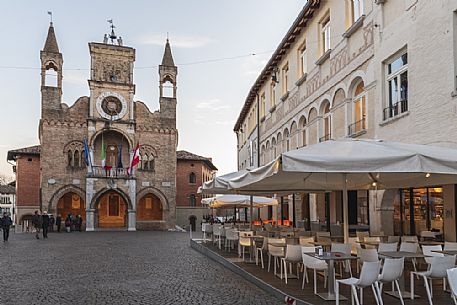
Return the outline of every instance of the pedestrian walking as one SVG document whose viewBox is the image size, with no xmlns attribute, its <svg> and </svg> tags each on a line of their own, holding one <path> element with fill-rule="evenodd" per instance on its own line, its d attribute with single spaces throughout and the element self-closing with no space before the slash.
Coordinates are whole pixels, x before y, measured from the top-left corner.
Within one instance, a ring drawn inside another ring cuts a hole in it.
<svg viewBox="0 0 457 305">
<path fill-rule="evenodd" d="M 12 224 L 12 220 L 8 214 L 6 213 L 8 212 L 4 212 L 1 221 L 1 225 L 3 232 L 3 238 L 4 242 L 8 241 L 9 235 L 10 227 Z"/>
<path fill-rule="evenodd" d="M 41 216 L 40 216 L 38 211 L 35 211 L 35 212 L 32 218 L 32 223 L 35 229 L 36 234 L 35 235 L 36 239 L 39 239 L 39 235 L 41 226 Z"/>
<path fill-rule="evenodd" d="M 66 231 L 68 234 L 71 230 L 71 214 L 68 214 L 67 218 L 66 219 L 64 224 L 65 226 Z"/>
<path fill-rule="evenodd" d="M 46 211 L 44 211 L 42 217 L 42 226 L 43 238 L 48 238 L 48 231 L 50 223 L 50 218 Z"/>
<path fill-rule="evenodd" d="M 50 223 L 49 230 L 50 232 L 54 232 L 55 219 L 53 215 L 51 213 L 50 218 Z"/>
<path fill-rule="evenodd" d="M 61 214 L 58 214 L 56 218 L 56 220 L 57 232 L 60 233 L 62 220 Z"/>
<path fill-rule="evenodd" d="M 81 232 L 82 230 L 82 226 L 83 220 L 81 216 L 82 215 L 78 215 L 78 220 L 77 218 L 78 223 L 77 221 L 78 231 Z"/>
</svg>

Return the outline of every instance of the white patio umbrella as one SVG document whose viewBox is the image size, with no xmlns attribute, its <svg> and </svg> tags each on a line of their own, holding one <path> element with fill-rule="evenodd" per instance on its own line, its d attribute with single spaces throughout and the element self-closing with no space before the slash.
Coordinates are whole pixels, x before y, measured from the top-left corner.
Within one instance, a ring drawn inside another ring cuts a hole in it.
<svg viewBox="0 0 457 305">
<path fill-rule="evenodd" d="M 290 192 L 343 190 L 344 235 L 346 241 L 348 236 L 348 223 L 347 190 L 378 188 L 384 189 L 423 186 L 431 186 L 443 184 L 457 184 L 457 149 L 446 148 L 426 145 L 409 144 L 376 140 L 350 140 L 327 141 L 292 151 L 284 153 L 275 160 L 261 167 L 244 174 L 234 175 L 232 179 L 226 181 L 227 192 L 231 190 L 240 193 L 254 194 L 268 191 L 272 193 L 283 192 Z"/>
<path fill-rule="evenodd" d="M 207 204 L 211 208 L 250 208 L 250 213 L 252 219 L 253 209 L 255 207 L 257 208 L 269 206 L 277 206 L 278 202 L 276 199 L 272 198 L 257 196 L 236 195 L 232 194 L 233 195 L 225 195 L 202 199 L 202 204 Z M 251 227 L 252 229 L 252 220 L 251 218 Z"/>
</svg>

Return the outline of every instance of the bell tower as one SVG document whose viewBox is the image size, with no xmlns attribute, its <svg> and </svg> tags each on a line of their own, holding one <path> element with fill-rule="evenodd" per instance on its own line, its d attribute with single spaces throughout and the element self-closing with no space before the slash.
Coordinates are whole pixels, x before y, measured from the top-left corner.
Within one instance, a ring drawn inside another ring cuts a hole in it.
<svg viewBox="0 0 457 305">
<path fill-rule="evenodd" d="M 172 119 L 176 120 L 176 108 L 177 86 L 177 66 L 175 66 L 170 46 L 169 39 L 167 38 L 163 57 L 161 65 L 159 67 L 159 78 L 160 100 L 160 111 L 162 116 L 166 118 Z"/>
<path fill-rule="evenodd" d="M 59 50 L 54 30 L 53 24 L 51 21 L 49 28 L 45 44 L 43 49 L 40 53 L 41 67 L 41 82 L 42 110 L 41 114 L 42 118 L 52 117 L 59 114 L 62 95 L 62 74 L 63 58 Z"/>
</svg>

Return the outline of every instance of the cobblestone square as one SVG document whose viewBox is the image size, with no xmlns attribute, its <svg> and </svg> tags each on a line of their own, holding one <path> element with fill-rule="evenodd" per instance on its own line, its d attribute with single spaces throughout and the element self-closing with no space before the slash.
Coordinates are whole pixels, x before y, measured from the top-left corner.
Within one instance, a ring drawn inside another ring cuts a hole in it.
<svg viewBox="0 0 457 305">
<path fill-rule="evenodd" d="M 0 299 L 0 304 L 282 304 L 281 301 L 261 290 L 215 262 L 201 255 L 190 248 L 187 234 L 170 232 L 97 232 L 87 233 L 74 232 L 70 233 L 50 233 L 48 239 L 36 240 L 32 234 L 11 234 L 9 242 L 0 244 L 0 260 L 2 268 Z"/>
</svg>

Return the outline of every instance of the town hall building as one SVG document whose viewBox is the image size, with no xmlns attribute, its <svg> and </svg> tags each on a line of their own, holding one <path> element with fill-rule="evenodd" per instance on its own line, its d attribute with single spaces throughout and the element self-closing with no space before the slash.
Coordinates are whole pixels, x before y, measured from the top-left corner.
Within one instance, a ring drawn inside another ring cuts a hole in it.
<svg viewBox="0 0 457 305">
<path fill-rule="evenodd" d="M 90 96 L 82 96 L 70 107 L 62 101 L 63 56 L 59 49 L 53 26 L 51 22 L 44 48 L 40 53 L 41 65 L 41 118 L 39 123 L 40 205 L 42 209 L 64 218 L 69 214 L 82 216 L 87 232 L 102 228 L 123 228 L 129 231 L 149 229 L 165 230 L 174 227 L 176 222 L 176 175 L 177 159 L 176 152 L 178 137 L 176 126 L 176 91 L 177 69 L 174 63 L 170 45 L 167 38 L 162 62 L 159 67 L 160 109 L 152 113 L 142 101 L 134 101 L 135 87 L 133 81 L 135 49 L 123 45 L 122 38 L 116 36 L 113 31 L 105 37 L 102 43 L 92 42 L 88 44 L 91 59 L 89 84 Z M 18 206 L 18 220 L 24 215 L 31 215 L 36 206 Z M 131 169 L 131 163 L 136 146 L 139 145 L 140 163 Z M 16 159 L 23 155 L 10 151 L 7 158 Z"/>
</svg>

